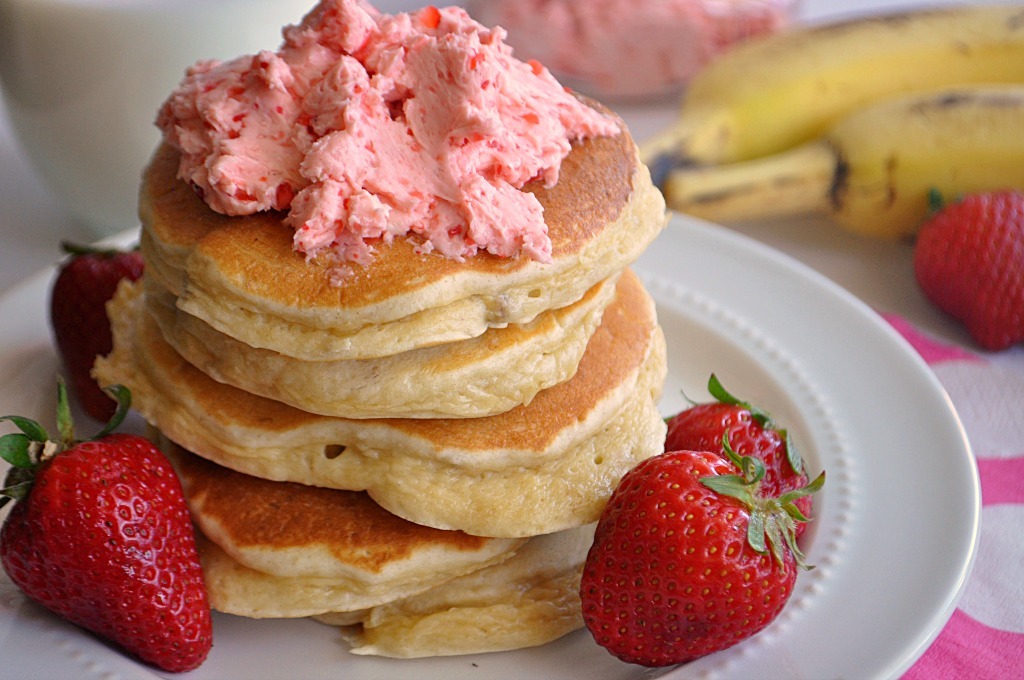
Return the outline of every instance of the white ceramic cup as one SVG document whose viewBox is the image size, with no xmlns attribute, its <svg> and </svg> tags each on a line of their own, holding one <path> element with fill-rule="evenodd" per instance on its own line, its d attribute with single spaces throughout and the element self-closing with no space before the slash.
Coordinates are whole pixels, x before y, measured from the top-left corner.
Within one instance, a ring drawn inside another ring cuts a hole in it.
<svg viewBox="0 0 1024 680">
<path fill-rule="evenodd" d="M 227 59 L 281 46 L 281 27 L 299 22 L 316 0 L 0 0 L 0 81 L 4 89 L 4 100 L 16 137 L 46 187 L 79 226 L 79 237 L 101 237 L 138 225 L 137 200 L 141 172 L 160 139 L 154 123 L 157 110 L 190 65 L 203 58 Z"/>
</svg>

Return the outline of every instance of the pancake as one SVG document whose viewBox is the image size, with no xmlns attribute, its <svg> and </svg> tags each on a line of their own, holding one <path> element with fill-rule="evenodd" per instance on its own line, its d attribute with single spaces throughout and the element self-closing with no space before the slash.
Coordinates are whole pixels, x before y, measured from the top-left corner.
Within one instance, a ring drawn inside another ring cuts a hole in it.
<svg viewBox="0 0 1024 680">
<path fill-rule="evenodd" d="M 149 276 L 177 297 L 179 308 L 245 344 L 309 361 L 374 358 L 468 338 L 511 323 L 528 323 L 543 311 L 565 307 L 580 299 L 593 286 L 629 265 L 661 231 L 667 220 L 664 203 L 627 132 L 617 135 L 578 142 L 562 163 L 557 184 L 549 188 L 533 182 L 523 189 L 535 194 L 542 205 L 553 248 L 553 262 L 546 264 L 523 257 L 503 258 L 482 253 L 459 262 L 437 254 L 417 254 L 414 244 L 405 238 L 377 245 L 372 263 L 355 269 L 342 285 L 331 286 L 330 271 L 335 264 L 324 256 L 308 262 L 292 248 L 293 231 L 282 223 L 283 214 L 267 213 L 232 218 L 211 211 L 185 182 L 176 179 L 178 154 L 168 146 L 159 147 L 145 172 L 140 193 L 141 245 Z"/>
<path fill-rule="evenodd" d="M 542 645 L 583 626 L 578 590 L 582 568 L 593 537 L 594 524 L 531 539 L 506 560 L 456 578 L 422 592 L 366 608 L 313 614 L 327 604 L 347 599 L 343 589 L 326 581 L 272 576 L 241 565 L 211 541 L 199 534 L 197 540 L 211 606 L 218 611 L 253 618 L 291 618 L 307 615 L 329 625 L 339 626 L 353 653 L 403 658 L 492 652 Z"/>
<path fill-rule="evenodd" d="M 261 478 L 364 491 L 390 512 L 420 524 L 485 536 L 533 536 L 594 522 L 621 476 L 638 462 L 661 451 L 666 427 L 657 409 L 665 374 L 665 344 L 653 303 L 637 277 L 627 269 L 618 280 L 615 299 L 606 310 L 572 379 L 539 393 L 532 402 L 493 417 L 467 419 L 349 419 L 319 416 L 219 383 L 192 366 L 167 345 L 140 298 L 137 285 L 123 284 L 109 306 L 115 345 L 110 355 L 97 361 L 94 373 L 103 384 L 122 383 L 132 390 L 134 407 L 173 441 L 217 463 Z"/>
<path fill-rule="evenodd" d="M 288 598 L 275 599 L 277 609 L 253 610 L 249 616 L 302 616 L 330 611 L 363 609 L 428 589 L 451 579 L 510 558 L 523 540 L 473 537 L 462 532 L 431 529 L 395 517 L 378 506 L 365 493 L 312 487 L 293 483 L 264 480 L 220 467 L 178 447 L 159 435 L 155 438 L 176 467 L 193 520 L 202 534 L 241 567 L 294 585 Z M 257 601 L 259 587 L 252 586 L 249 594 Z"/>
<path fill-rule="evenodd" d="M 156 433 L 155 438 L 170 458 L 181 479 L 190 511 L 198 528 L 197 543 L 211 606 L 218 611 L 253 618 L 286 618 L 318 616 L 326 623 L 344 623 L 355 653 L 403 657 L 474 653 L 526 647 L 545 643 L 582 626 L 578 595 L 581 568 L 593 537 L 594 524 L 526 540 L 488 539 L 420 527 L 388 514 L 363 494 L 259 479 L 223 468 L 184 451 Z"/>
<path fill-rule="evenodd" d="M 373 608 L 361 616 L 360 624 L 343 630 L 353 653 L 403 658 L 480 653 L 524 648 L 545 644 L 583 626 L 579 589 L 583 565 L 593 540 L 594 524 L 532 538 L 508 560 L 455 579 L 423 593 Z M 325 623 L 332 623 L 331 614 L 315 617 Z"/>
<path fill-rule="evenodd" d="M 214 329 L 203 321 L 175 308 L 174 297 L 157 285 L 146 285 L 147 305 L 167 341 L 191 363 L 215 379 L 313 413 L 351 418 L 392 417 L 414 418 L 477 417 L 497 414 L 532 400 L 538 392 L 566 380 L 574 374 L 588 342 L 615 293 L 617 274 L 596 284 L 582 299 L 566 307 L 542 313 L 531 322 L 492 329 L 475 338 L 409 351 L 387 357 L 359 360 L 303 361 L 270 350 L 254 348 Z"/>
</svg>

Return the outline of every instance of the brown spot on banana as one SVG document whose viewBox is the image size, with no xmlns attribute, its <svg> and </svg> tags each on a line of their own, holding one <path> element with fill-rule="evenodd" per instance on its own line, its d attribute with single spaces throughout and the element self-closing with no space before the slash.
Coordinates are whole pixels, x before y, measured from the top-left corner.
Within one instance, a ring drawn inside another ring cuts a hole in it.
<svg viewBox="0 0 1024 680">
<path fill-rule="evenodd" d="M 830 141 L 827 141 L 832 151 L 835 160 L 833 178 L 831 185 L 828 192 L 828 199 L 833 211 L 837 211 L 841 209 L 849 189 L 850 167 L 849 162 L 841 147 L 836 145 Z"/>
<path fill-rule="evenodd" d="M 897 155 L 892 155 L 887 158 L 885 163 L 886 191 L 887 198 L 885 202 L 886 208 L 892 207 L 896 203 L 898 196 L 896 177 L 899 167 L 899 161 Z"/>
<path fill-rule="evenodd" d="M 965 107 L 1008 108 L 1021 109 L 1021 98 L 1019 93 L 977 92 L 966 90 L 951 91 L 947 94 L 933 99 L 924 99 L 916 103 L 907 110 L 911 113 L 918 115 L 925 115 L 931 111 L 945 111 Z"/>
</svg>

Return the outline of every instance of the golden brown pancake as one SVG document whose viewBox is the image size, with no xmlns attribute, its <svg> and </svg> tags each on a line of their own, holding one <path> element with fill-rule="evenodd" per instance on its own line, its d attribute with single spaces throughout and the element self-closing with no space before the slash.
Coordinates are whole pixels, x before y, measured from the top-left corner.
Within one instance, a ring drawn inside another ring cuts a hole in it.
<svg viewBox="0 0 1024 680">
<path fill-rule="evenodd" d="M 218 381 L 318 414 L 355 418 L 390 417 L 414 418 L 475 417 L 494 415 L 531 401 L 538 392 L 572 377 L 604 310 L 614 297 L 617 274 L 596 284 L 584 297 L 569 306 L 542 313 L 530 322 L 491 329 L 475 338 L 418 349 L 386 357 L 329 361 L 307 361 L 252 347 L 218 331 L 196 317 L 175 308 L 174 298 L 158 285 L 146 285 L 146 306 L 160 327 L 164 338 L 188 361 Z"/>
<path fill-rule="evenodd" d="M 333 490 L 263 480 L 222 468 L 187 452 L 154 433 L 180 475 L 192 516 L 198 525 L 197 540 L 211 606 L 220 611 L 255 618 L 321 616 L 325 622 L 344 622 L 355 653 L 405 657 L 476 653 L 544 644 L 582 626 L 578 594 L 581 567 L 593 537 L 593 525 L 524 540 L 484 539 L 458 532 L 427 529 L 389 515 L 362 493 Z"/>
<path fill-rule="evenodd" d="M 375 607 L 359 615 L 356 625 L 343 629 L 343 635 L 350 641 L 352 653 L 403 658 L 477 653 L 517 649 L 545 644 L 583 626 L 579 590 L 582 568 L 593 539 L 594 524 L 532 538 L 510 559 L 458 578 L 419 594 Z M 314 617 L 324 622 L 345 621 L 334 614 Z"/>
<path fill-rule="evenodd" d="M 288 580 L 306 587 L 306 598 L 292 597 L 291 602 L 279 601 L 275 605 L 294 616 L 368 608 L 422 591 L 509 558 L 524 542 L 520 539 L 494 539 L 419 526 L 390 514 L 373 502 L 365 493 L 312 487 L 293 483 L 264 480 L 224 468 L 193 455 L 160 436 L 155 437 L 178 471 L 193 520 L 204 535 L 239 565 L 269 576 Z"/>
<path fill-rule="evenodd" d="M 362 609 L 310 614 L 313 618 L 329 625 L 339 626 L 353 653 L 403 658 L 492 652 L 542 645 L 582 627 L 582 612 L 578 595 L 582 566 L 593 537 L 594 524 L 532 538 L 507 559 L 447 581 L 421 592 Z M 345 587 L 305 578 L 278 577 L 253 570 L 237 562 L 201 533 L 196 536 L 211 606 L 219 611 L 252 618 L 295 618 L 307 611 L 318 612 L 326 602 L 345 601 Z"/>
<path fill-rule="evenodd" d="M 483 252 L 460 263 L 439 254 L 417 254 L 407 238 L 377 246 L 371 264 L 358 268 L 339 286 L 330 285 L 330 270 L 336 264 L 324 256 L 309 262 L 292 248 L 292 231 L 275 212 L 232 218 L 214 212 L 176 175 L 177 153 L 166 145 L 158 149 L 145 173 L 139 202 L 143 227 L 141 244 L 150 277 L 177 296 L 179 307 L 224 333 L 250 345 L 298 358 L 318 361 L 386 356 L 421 347 L 478 336 L 488 328 L 528 322 L 543 311 L 569 305 L 582 297 L 592 286 L 629 265 L 659 233 L 666 221 L 664 202 L 639 159 L 634 142 L 625 131 L 618 136 L 597 138 L 577 143 L 561 165 L 558 183 L 549 189 L 535 183 L 524 187 L 541 202 L 553 247 L 553 263 L 543 264 L 526 257 L 501 258 Z"/>
<path fill-rule="evenodd" d="M 666 426 L 656 408 L 665 375 L 665 345 L 653 304 L 636 275 L 627 270 L 618 281 L 615 300 L 606 310 L 572 379 L 539 393 L 532 402 L 496 416 L 468 419 L 348 419 L 317 416 L 215 381 L 181 358 L 163 339 L 144 307 L 138 284 L 123 284 L 109 307 L 114 329 L 114 351 L 96 364 L 95 373 L 102 383 L 125 383 L 132 391 L 136 408 L 171 439 L 202 456 L 229 467 L 261 477 L 336 488 L 364 490 L 391 512 L 421 524 L 489 536 L 527 536 L 552 532 L 595 521 L 615 484 L 630 467 L 661 450 Z"/>
</svg>

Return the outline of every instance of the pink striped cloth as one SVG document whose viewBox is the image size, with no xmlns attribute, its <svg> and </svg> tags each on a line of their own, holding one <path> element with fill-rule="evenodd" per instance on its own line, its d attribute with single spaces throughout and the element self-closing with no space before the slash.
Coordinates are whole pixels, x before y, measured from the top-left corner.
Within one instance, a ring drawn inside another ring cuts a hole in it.
<svg viewBox="0 0 1024 680">
<path fill-rule="evenodd" d="M 984 354 L 941 342 L 917 329 L 904 318 L 890 315 L 885 317 L 925 359 L 947 391 L 963 423 L 977 459 L 982 490 L 982 508 L 980 540 L 976 562 L 956 612 L 930 648 L 904 676 L 902 680 L 962 680 L 967 679 L 1024 680 L 1024 346 L 1019 345 L 1004 352 Z"/>
</svg>

